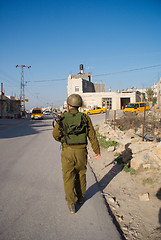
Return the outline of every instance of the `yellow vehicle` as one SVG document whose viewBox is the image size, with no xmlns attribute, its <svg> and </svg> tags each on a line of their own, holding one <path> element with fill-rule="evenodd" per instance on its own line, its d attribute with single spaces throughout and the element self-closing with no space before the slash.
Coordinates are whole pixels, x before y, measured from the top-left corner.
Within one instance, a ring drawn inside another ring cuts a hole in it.
<svg viewBox="0 0 161 240">
<path fill-rule="evenodd" d="M 104 113 L 105 113 L 106 109 L 105 108 L 97 107 L 93 107 L 92 109 L 84 111 L 84 113 L 90 115 L 91 114 Z"/>
<path fill-rule="evenodd" d="M 37 109 L 33 109 L 31 114 L 31 118 L 32 120 L 35 119 L 43 119 L 43 113 L 42 109 L 36 108 Z"/>
<path fill-rule="evenodd" d="M 142 112 L 144 112 L 144 108 L 146 110 L 150 110 L 150 106 L 149 102 L 138 102 L 134 103 L 130 103 L 125 107 L 124 112 L 124 113 L 131 112 L 136 114 Z"/>
</svg>

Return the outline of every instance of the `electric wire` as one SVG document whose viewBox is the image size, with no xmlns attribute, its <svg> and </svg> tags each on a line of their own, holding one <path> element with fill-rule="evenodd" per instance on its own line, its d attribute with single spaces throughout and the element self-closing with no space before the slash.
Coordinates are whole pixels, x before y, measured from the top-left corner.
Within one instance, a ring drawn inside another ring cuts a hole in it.
<svg viewBox="0 0 161 240">
<path fill-rule="evenodd" d="M 145 67 L 132 69 L 119 71 L 118 72 L 114 72 L 102 74 L 94 75 L 92 76 L 103 76 L 117 74 L 121 73 L 125 73 L 135 71 L 143 70 L 151 68 L 160 67 L 161 67 L 161 64 L 156 65 L 150 66 Z"/>
<path fill-rule="evenodd" d="M 136 71 L 149 69 L 159 67 L 161 67 L 161 64 L 156 64 L 158 65 L 146 66 L 144 67 L 131 69 L 125 70 L 114 72 L 105 73 L 101 74 L 97 74 L 93 75 L 93 77 L 104 76 L 113 75 L 122 73 L 126 73 Z M 36 83 L 40 82 L 38 83 L 49 82 L 60 81 L 64 81 L 66 80 L 67 82 L 67 78 L 61 78 L 59 79 L 42 80 L 28 81 L 26 82 L 30 83 L 34 83 L 38 82 Z"/>
</svg>

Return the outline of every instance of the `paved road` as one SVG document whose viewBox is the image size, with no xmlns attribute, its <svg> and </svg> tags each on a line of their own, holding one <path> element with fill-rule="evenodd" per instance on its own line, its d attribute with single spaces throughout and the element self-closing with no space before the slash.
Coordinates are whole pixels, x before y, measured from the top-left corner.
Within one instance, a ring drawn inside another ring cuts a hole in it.
<svg viewBox="0 0 161 240">
<path fill-rule="evenodd" d="M 60 144 L 54 141 L 52 137 L 52 132 L 51 119 L 47 119 L 42 121 L 10 120 L 4 121 L 0 119 L 0 209 L 0 240 L 106 240 L 117 240 L 121 238 L 108 213 L 104 200 L 101 195 L 92 172 L 88 167 L 87 176 L 88 183 L 85 203 L 78 209 L 77 213 L 73 215 L 69 213 L 64 197 L 64 193 L 61 169 L 60 152 Z"/>
<path fill-rule="evenodd" d="M 107 116 L 107 121 L 109 119 L 111 119 L 109 120 L 114 119 L 114 110 L 110 110 L 109 113 L 108 111 L 106 116 L 106 113 L 102 114 L 99 114 L 89 115 L 92 120 L 93 124 L 95 125 L 99 124 L 103 122 L 105 122 Z M 123 117 L 123 110 L 117 110 L 116 113 L 116 119 L 121 117 L 122 115 Z"/>
</svg>

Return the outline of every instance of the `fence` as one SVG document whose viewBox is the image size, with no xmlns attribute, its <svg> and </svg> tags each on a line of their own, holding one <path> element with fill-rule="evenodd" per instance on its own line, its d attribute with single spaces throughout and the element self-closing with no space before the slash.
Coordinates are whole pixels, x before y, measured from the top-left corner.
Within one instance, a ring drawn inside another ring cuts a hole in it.
<svg viewBox="0 0 161 240">
<path fill-rule="evenodd" d="M 107 110 L 105 116 L 105 122 L 106 124 L 108 120 L 113 126 L 114 131 L 116 127 L 117 126 L 120 130 L 124 131 L 125 130 L 134 129 L 136 134 L 138 134 L 142 139 L 142 141 L 153 141 L 156 139 L 157 141 L 161 141 L 161 113 L 160 111 L 156 112 L 157 111 L 145 111 L 142 113 L 137 114 L 137 115 L 130 112 L 125 115 L 125 114 L 120 115 L 116 110 L 113 111 Z M 139 129 L 139 133 L 137 133 L 138 131 Z"/>
</svg>

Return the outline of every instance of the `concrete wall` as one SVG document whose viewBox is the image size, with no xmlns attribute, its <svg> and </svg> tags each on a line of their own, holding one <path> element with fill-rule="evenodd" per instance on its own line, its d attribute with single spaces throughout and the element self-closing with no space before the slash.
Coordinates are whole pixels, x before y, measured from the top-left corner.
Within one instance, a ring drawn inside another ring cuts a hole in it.
<svg viewBox="0 0 161 240">
<path fill-rule="evenodd" d="M 94 86 L 95 92 L 105 92 L 105 83 L 94 83 Z"/>
<path fill-rule="evenodd" d="M 68 76 L 67 93 L 67 98 L 70 95 L 74 93 L 76 93 L 80 94 L 84 92 L 93 92 L 95 91 L 94 84 L 92 82 L 92 74 L 90 73 L 80 73 L 76 74 L 71 74 Z"/>
<path fill-rule="evenodd" d="M 136 102 L 137 96 L 138 95 L 134 92 L 135 93 L 126 93 L 108 92 L 102 92 L 98 93 L 94 92 L 96 93 L 83 93 L 79 95 L 81 95 L 83 99 L 83 103 L 85 108 L 96 106 L 98 106 L 102 107 L 102 102 L 103 98 L 111 98 L 112 100 L 112 109 L 115 110 L 121 109 L 121 99 L 125 98 L 130 100 L 130 102 Z"/>
<path fill-rule="evenodd" d="M 67 90 L 67 97 L 72 94 L 75 93 L 81 94 L 83 92 L 82 85 L 82 79 L 80 78 L 74 78 L 73 80 L 72 75 L 69 75 L 68 79 Z M 79 88 L 79 91 L 76 91 L 76 88 Z"/>
<path fill-rule="evenodd" d="M 20 111 L 20 100 L 18 99 L 13 98 L 15 97 L 8 98 L 10 97 L 3 96 L 3 98 L 0 94 L 0 117 L 13 116 L 15 112 L 16 113 L 19 113 Z"/>
<path fill-rule="evenodd" d="M 102 107 L 104 102 L 108 100 L 110 102 L 111 100 L 111 105 L 109 104 L 110 108 L 114 110 L 120 109 L 124 108 L 130 101 L 132 103 L 141 100 L 139 95 L 138 95 L 136 91 L 134 92 L 105 92 L 105 84 L 93 84 L 92 81 L 92 74 L 90 73 L 79 73 L 77 74 L 70 74 L 68 78 L 67 93 L 67 97 L 72 94 L 75 93 L 79 94 L 82 96 L 85 109 L 86 108 L 95 106 L 99 106 Z"/>
<path fill-rule="evenodd" d="M 83 91 L 83 93 L 90 92 L 95 92 L 94 84 L 91 82 L 83 79 L 82 81 L 83 89 L 82 93 Z"/>
<path fill-rule="evenodd" d="M 161 77 L 159 81 L 157 84 L 157 106 L 160 110 L 161 108 Z"/>
</svg>

